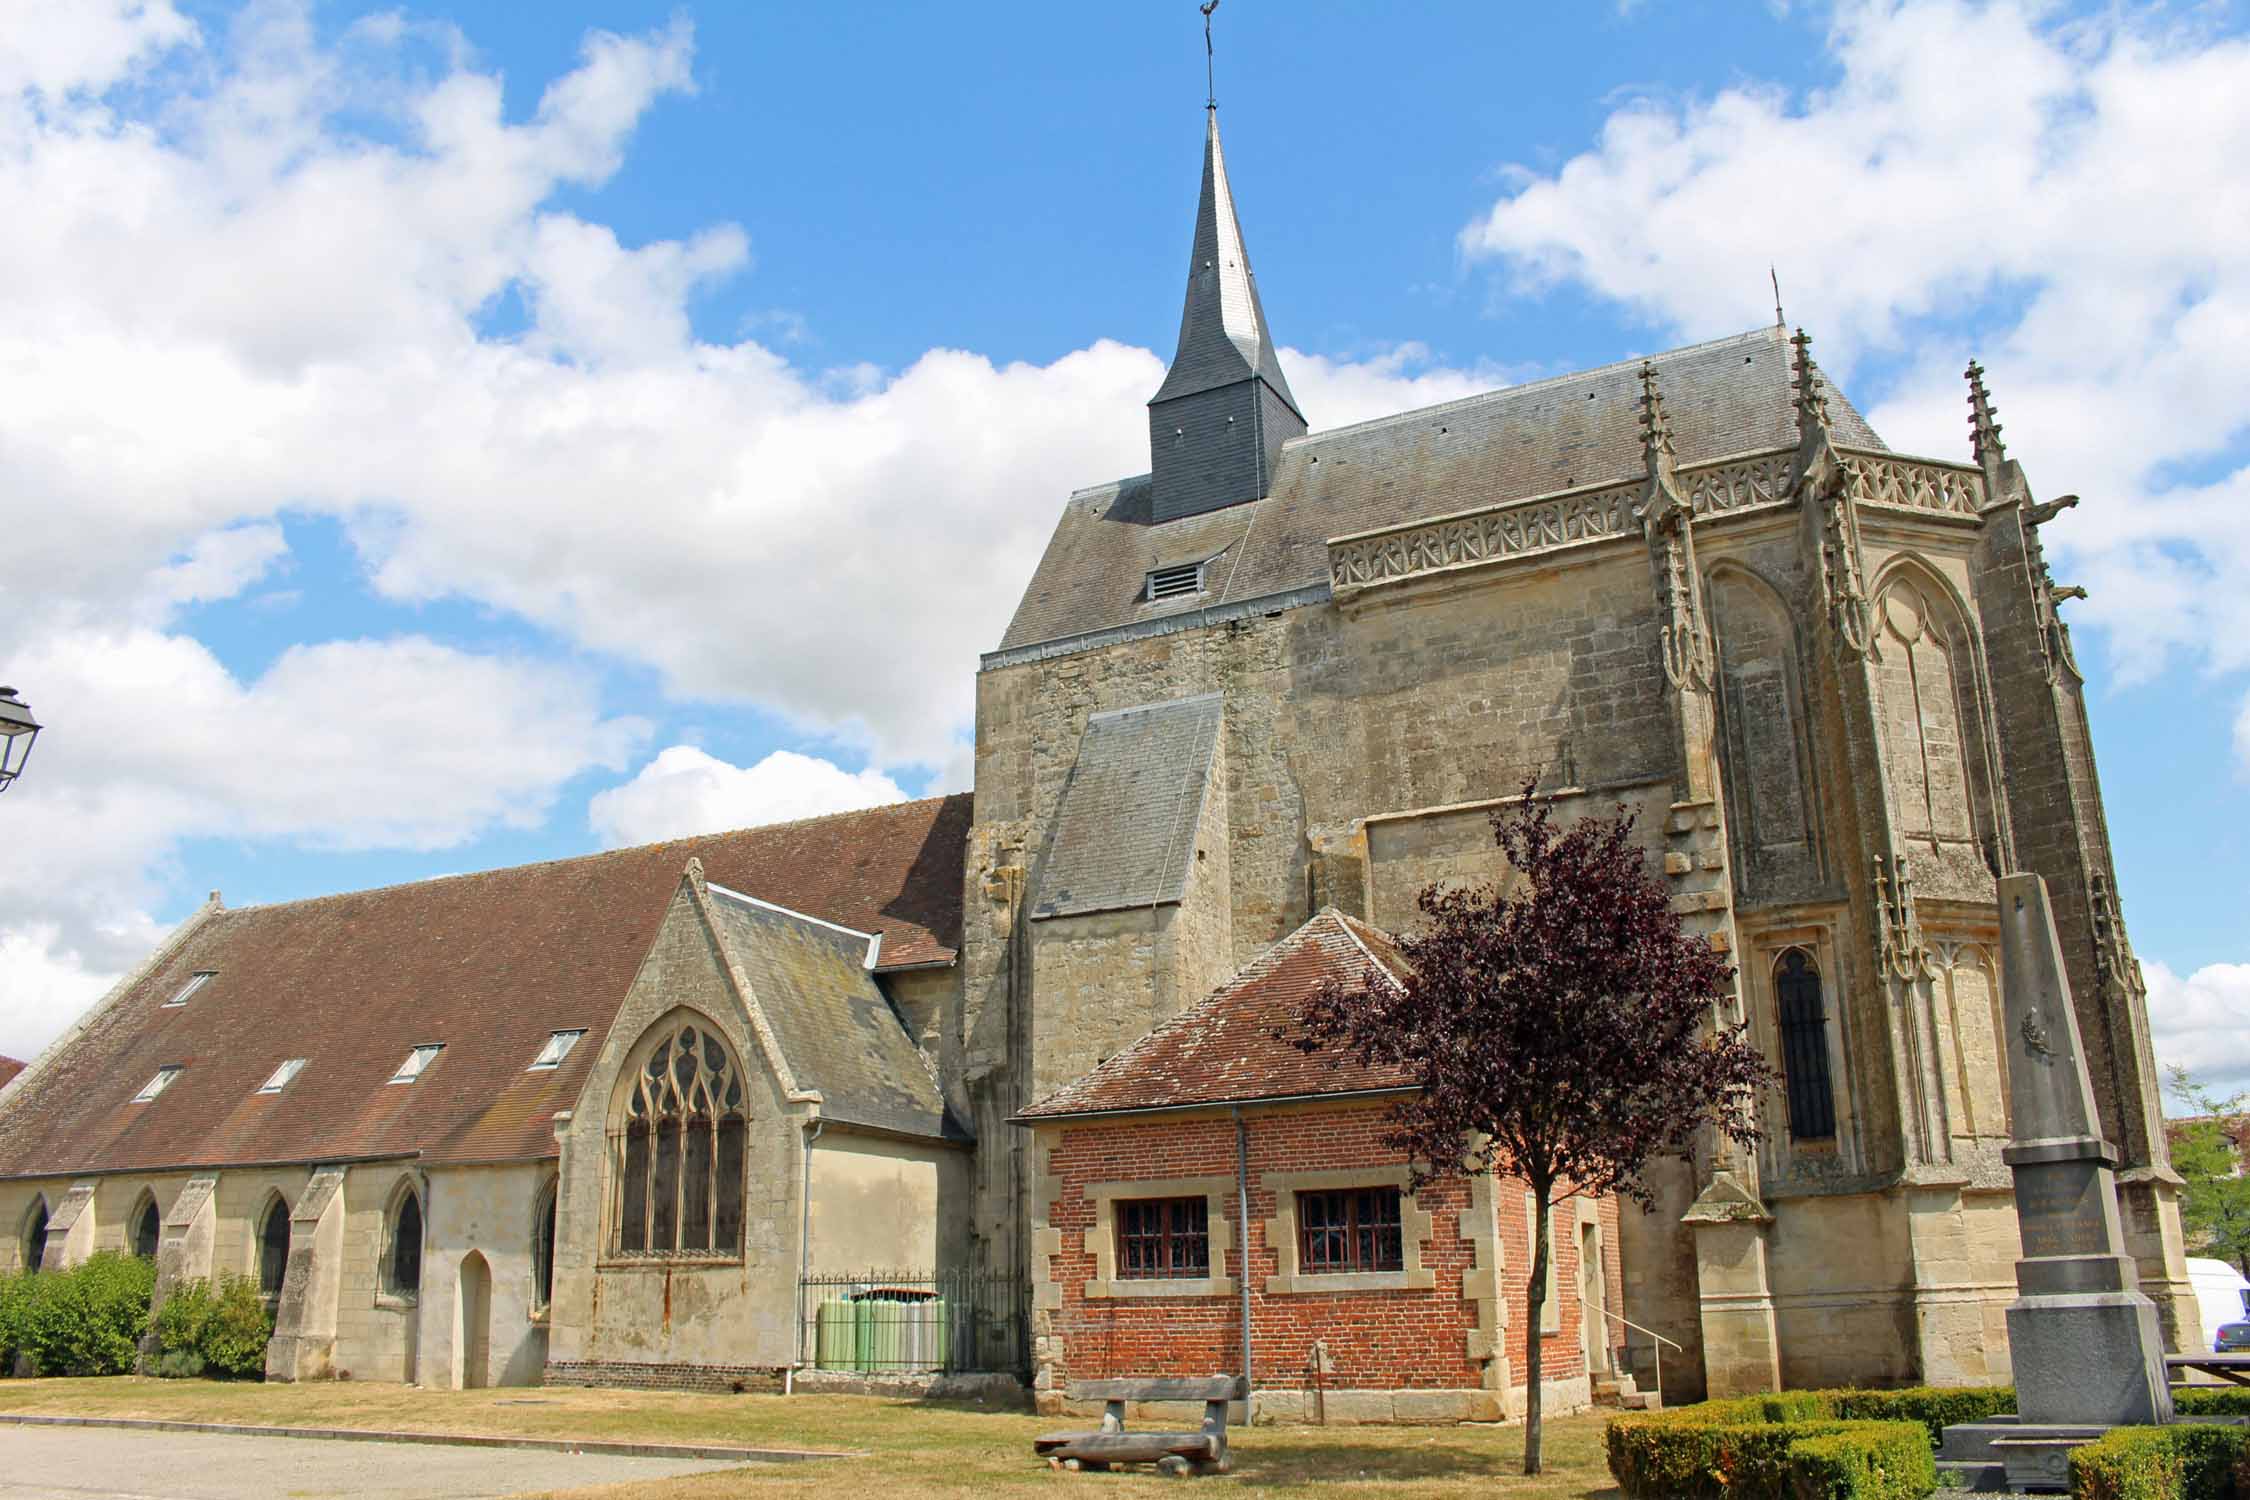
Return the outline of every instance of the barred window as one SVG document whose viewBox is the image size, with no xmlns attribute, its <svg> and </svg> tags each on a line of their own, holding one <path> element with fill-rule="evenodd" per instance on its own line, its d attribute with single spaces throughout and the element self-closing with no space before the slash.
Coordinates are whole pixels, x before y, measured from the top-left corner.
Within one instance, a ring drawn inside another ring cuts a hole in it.
<svg viewBox="0 0 2250 1500">
<path fill-rule="evenodd" d="M 1774 983 L 1790 1134 L 1793 1140 L 1828 1140 L 1835 1136 L 1835 1116 L 1820 975 L 1803 949 L 1791 948 L 1784 953 L 1776 967 Z"/>
<path fill-rule="evenodd" d="M 1300 1193 L 1296 1196 L 1301 1270 L 1307 1274 L 1399 1271 L 1404 1267 L 1400 1190 L 1395 1187 Z"/>
<path fill-rule="evenodd" d="M 742 1234 L 745 1155 L 744 1092 L 739 1068 L 722 1040 L 695 1024 L 667 1023 L 665 1033 L 628 1080 L 624 1128 L 612 1141 L 618 1181 L 615 1250 L 624 1256 L 729 1255 L 739 1253 Z"/>
<path fill-rule="evenodd" d="M 1208 1199 L 1199 1196 L 1173 1199 L 1119 1201 L 1115 1206 L 1117 1249 L 1117 1274 L 1120 1279 L 1174 1278 L 1203 1278 L 1209 1276 Z"/>
</svg>

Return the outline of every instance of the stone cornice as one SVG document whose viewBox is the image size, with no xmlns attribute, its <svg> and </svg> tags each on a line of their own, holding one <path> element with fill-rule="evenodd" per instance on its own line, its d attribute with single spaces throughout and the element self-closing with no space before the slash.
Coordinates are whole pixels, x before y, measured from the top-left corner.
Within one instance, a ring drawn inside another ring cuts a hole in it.
<svg viewBox="0 0 2250 1500">
<path fill-rule="evenodd" d="M 1571 553 L 1639 535 L 1639 511 L 1646 480 L 1636 480 L 1575 488 L 1332 538 L 1329 542 L 1330 586 L 1339 600 L 1371 588 Z M 1838 449 L 1858 503 L 1976 524 L 1985 499 L 1984 477 L 1975 467 L 1861 449 Z M 1733 517 L 1785 507 L 1796 499 L 1795 448 L 1776 448 L 1737 455 L 1677 471 L 1679 489 L 1698 526 L 1725 526 Z"/>
</svg>

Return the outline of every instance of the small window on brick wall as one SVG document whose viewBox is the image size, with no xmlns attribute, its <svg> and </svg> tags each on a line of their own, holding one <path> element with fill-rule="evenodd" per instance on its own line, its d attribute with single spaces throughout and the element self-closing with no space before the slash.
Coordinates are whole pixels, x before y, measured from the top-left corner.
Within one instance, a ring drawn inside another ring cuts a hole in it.
<svg viewBox="0 0 2250 1500">
<path fill-rule="evenodd" d="M 1117 1273 L 1118 1279 L 1201 1278 L 1209 1276 L 1208 1199 L 1199 1196 L 1172 1199 L 1123 1201 L 1116 1203 Z"/>
<path fill-rule="evenodd" d="M 1306 1274 L 1400 1271 L 1404 1266 L 1401 1221 L 1401 1193 L 1395 1186 L 1341 1191 L 1302 1192 L 1297 1195 L 1300 1268 Z"/>
</svg>

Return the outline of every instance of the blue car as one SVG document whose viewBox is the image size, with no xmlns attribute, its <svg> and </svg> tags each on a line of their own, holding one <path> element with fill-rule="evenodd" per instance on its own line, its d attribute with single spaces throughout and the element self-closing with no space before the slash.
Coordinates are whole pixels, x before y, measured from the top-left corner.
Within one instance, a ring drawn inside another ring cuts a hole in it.
<svg viewBox="0 0 2250 1500">
<path fill-rule="evenodd" d="M 2218 1330 L 2214 1346 L 2216 1353 L 2250 1352 L 2250 1321 L 2224 1323 Z"/>
</svg>

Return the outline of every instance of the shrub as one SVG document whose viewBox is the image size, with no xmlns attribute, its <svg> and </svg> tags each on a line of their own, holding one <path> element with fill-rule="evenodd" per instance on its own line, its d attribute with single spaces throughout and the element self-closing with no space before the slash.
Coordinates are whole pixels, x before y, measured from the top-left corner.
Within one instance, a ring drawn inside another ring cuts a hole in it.
<svg viewBox="0 0 2250 1500">
<path fill-rule="evenodd" d="M 35 1272 L 24 1271 L 0 1275 L 0 1376 L 13 1374 L 18 1357 L 26 1350 L 29 1310 L 35 1291 Z"/>
<path fill-rule="evenodd" d="M 2015 1391 L 2006 1387 L 1945 1388 L 1918 1387 L 1892 1390 L 1845 1389 L 1817 1393 L 1827 1401 L 1827 1414 L 1840 1419 L 1920 1422 L 1926 1428 L 1933 1450 L 1941 1443 L 1944 1427 L 1958 1423 L 1981 1422 L 2015 1411 Z"/>
<path fill-rule="evenodd" d="M 2250 1387 L 2236 1386 L 2215 1387 L 2207 1386 L 2173 1387 L 2172 1393 L 2176 1414 L 2185 1417 L 2250 1416 Z"/>
<path fill-rule="evenodd" d="M 1916 1423 L 1826 1420 L 1819 1415 L 1828 1393 L 1806 1392 L 1716 1402 L 1612 1422 L 1607 1434 L 1610 1469 L 1625 1494 L 1635 1500 L 1914 1500 L 1936 1488 L 1934 1462 L 1924 1429 Z"/>
<path fill-rule="evenodd" d="M 186 1279 L 174 1288 L 157 1311 L 153 1324 L 160 1353 L 157 1373 L 171 1375 L 204 1373 L 221 1378 L 261 1377 L 273 1324 L 255 1283 L 247 1276 L 222 1272 L 216 1283 L 199 1278 Z M 187 1359 L 173 1356 L 192 1356 L 198 1366 L 193 1372 L 185 1369 Z"/>
<path fill-rule="evenodd" d="M 160 1378 L 193 1378 L 205 1374 L 205 1364 L 200 1355 L 188 1350 L 177 1350 L 159 1355 L 150 1367 L 150 1373 Z"/>
<path fill-rule="evenodd" d="M 1902 1421 L 1851 1423 L 1851 1429 L 1801 1438 L 1787 1449 L 1787 1492 L 1791 1500 L 1919 1500 L 1937 1487 L 1934 1451 L 1910 1423 Z"/>
<path fill-rule="evenodd" d="M 14 1316 L 18 1351 L 29 1355 L 41 1375 L 102 1375 L 126 1373 L 135 1366 L 139 1337 L 147 1326 L 155 1270 L 149 1262 L 127 1254 L 104 1251 L 67 1270 L 37 1272 L 21 1278 L 20 1303 Z"/>
<path fill-rule="evenodd" d="M 2117 1428 L 2097 1441 L 2071 1451 L 2070 1481 L 2073 1500 L 2231 1500 L 2250 1492 L 2250 1428 L 2212 1425 L 2178 1425 L 2162 1427 Z"/>
</svg>

